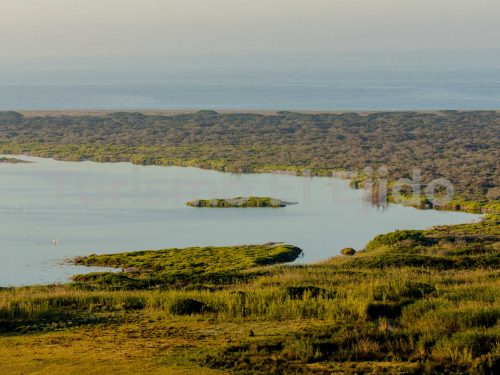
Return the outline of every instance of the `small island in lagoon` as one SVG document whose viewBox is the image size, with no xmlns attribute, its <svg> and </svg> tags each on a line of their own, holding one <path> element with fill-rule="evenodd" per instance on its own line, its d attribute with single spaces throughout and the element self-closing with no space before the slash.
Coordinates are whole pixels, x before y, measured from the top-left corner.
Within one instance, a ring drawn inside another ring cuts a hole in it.
<svg viewBox="0 0 500 375">
<path fill-rule="evenodd" d="M 200 208 L 260 208 L 264 207 L 273 208 L 280 208 L 297 204 L 296 202 L 289 202 L 274 198 L 266 197 L 255 197 L 252 196 L 248 197 L 241 197 L 226 199 L 201 199 L 190 201 L 186 203 L 188 206 Z"/>
<path fill-rule="evenodd" d="M 0 157 L 0 164 L 27 164 L 32 163 L 29 161 L 21 160 L 16 158 L 4 157 Z"/>
</svg>

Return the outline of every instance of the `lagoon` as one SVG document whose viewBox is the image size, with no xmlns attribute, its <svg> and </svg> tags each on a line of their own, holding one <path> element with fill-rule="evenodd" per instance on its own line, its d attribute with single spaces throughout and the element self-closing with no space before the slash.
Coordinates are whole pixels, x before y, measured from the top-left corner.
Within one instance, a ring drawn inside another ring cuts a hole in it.
<svg viewBox="0 0 500 375">
<path fill-rule="evenodd" d="M 282 241 L 300 247 L 305 253 L 299 262 L 315 262 L 337 255 L 343 247 L 362 248 L 374 235 L 399 229 L 422 229 L 435 225 L 464 223 L 479 220 L 480 216 L 461 212 L 424 211 L 392 204 L 382 209 L 366 202 L 364 191 L 351 189 L 347 181 L 328 177 L 302 177 L 279 174 L 234 174 L 180 167 L 140 166 L 124 163 L 69 162 L 23 156 L 15 156 L 20 159 L 33 162 L 28 164 L 0 164 L 0 286 L 12 286 L 66 282 L 71 275 L 95 270 L 64 264 L 65 259 L 83 255 L 194 246 L 223 246 L 241 244 L 257 244 Z M 201 210 L 186 206 L 185 202 L 200 198 L 231 197 L 236 196 L 271 196 L 299 204 L 279 209 L 234 208 L 230 210 Z"/>
</svg>

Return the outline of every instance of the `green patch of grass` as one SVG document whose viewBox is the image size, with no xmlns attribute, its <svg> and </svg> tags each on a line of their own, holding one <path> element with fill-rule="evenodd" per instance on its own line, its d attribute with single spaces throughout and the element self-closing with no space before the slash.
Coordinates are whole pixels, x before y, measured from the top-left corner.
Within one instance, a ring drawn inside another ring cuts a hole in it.
<svg viewBox="0 0 500 375">
<path fill-rule="evenodd" d="M 122 268 L 123 273 L 95 273 L 87 275 L 77 275 L 72 280 L 80 287 L 96 287 L 108 289 L 141 289 L 176 286 L 192 284 L 225 284 L 246 279 L 262 272 L 258 267 L 294 261 L 303 252 L 298 248 L 290 245 L 269 243 L 264 245 L 248 245 L 225 247 L 197 247 L 182 249 L 170 249 L 154 251 L 143 251 L 104 255 L 92 255 L 75 259 L 74 263 L 78 265 Z"/>
</svg>

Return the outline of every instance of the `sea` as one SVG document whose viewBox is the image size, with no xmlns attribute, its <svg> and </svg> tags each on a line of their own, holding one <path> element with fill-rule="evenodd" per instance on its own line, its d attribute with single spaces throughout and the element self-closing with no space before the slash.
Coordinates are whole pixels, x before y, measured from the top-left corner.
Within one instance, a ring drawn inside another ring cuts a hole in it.
<svg viewBox="0 0 500 375">
<path fill-rule="evenodd" d="M 421 110 L 451 109 L 460 110 L 490 110 L 500 108 L 500 51 L 471 51 L 445 52 L 425 51 L 401 53 L 357 53 L 320 56 L 244 56 L 160 57 L 147 59 L 117 58 L 102 59 L 38 60 L 11 61 L 0 56 L 0 110 L 194 110 L 203 109 L 249 111 L 262 110 L 320 111 Z"/>
</svg>

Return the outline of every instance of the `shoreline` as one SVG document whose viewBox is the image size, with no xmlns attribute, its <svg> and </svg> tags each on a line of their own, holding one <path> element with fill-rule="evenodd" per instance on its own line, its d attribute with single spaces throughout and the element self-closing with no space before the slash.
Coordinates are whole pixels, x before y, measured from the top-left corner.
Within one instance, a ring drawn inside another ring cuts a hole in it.
<svg viewBox="0 0 500 375">
<path fill-rule="evenodd" d="M 135 163 L 131 160 L 107 161 L 102 161 L 96 160 L 91 157 L 83 160 L 75 160 L 42 156 L 35 153 L 25 154 L 13 154 L 0 152 L 0 157 L 24 157 L 35 157 L 57 161 L 73 162 L 78 163 L 88 161 L 103 164 L 107 163 L 111 164 L 118 163 L 130 163 L 131 165 L 146 166 L 171 167 L 188 168 L 196 168 L 202 170 L 208 170 L 222 173 L 237 174 L 264 174 L 287 175 L 306 178 L 323 177 L 334 178 L 348 183 L 350 189 L 368 191 L 363 185 L 362 180 L 357 180 L 349 177 L 349 171 L 338 170 L 332 169 L 330 174 L 314 173 L 315 171 L 311 170 L 312 173 L 308 176 L 299 173 L 298 169 L 305 169 L 302 167 L 289 167 L 291 170 L 267 170 L 262 168 L 251 171 L 237 172 L 226 170 L 220 170 L 213 168 L 205 168 L 194 165 L 186 165 L 181 163 L 167 164 L 147 164 Z M 419 204 L 412 204 L 393 200 L 391 194 L 387 194 L 387 204 L 395 204 L 414 208 L 420 210 L 431 210 L 453 212 L 459 212 L 484 215 L 495 213 L 497 212 L 496 208 L 489 209 L 488 203 L 484 204 L 485 207 L 469 209 L 463 208 L 472 205 L 482 205 L 482 201 L 471 200 L 458 203 L 452 200 L 447 206 L 442 206 L 424 207 Z M 359 183 L 359 187 L 352 186 L 354 182 Z"/>
<path fill-rule="evenodd" d="M 75 117 L 82 116 L 105 116 L 116 112 L 135 113 L 141 113 L 145 115 L 158 115 L 169 116 L 183 114 L 190 114 L 205 110 L 207 110 L 202 108 L 182 109 L 150 109 L 139 108 L 135 109 L 90 109 L 86 110 L 76 109 L 26 109 L 12 110 L 21 114 L 26 117 L 65 116 Z M 402 113 L 406 112 L 425 113 L 429 113 L 433 114 L 449 110 L 445 109 L 421 109 L 417 110 L 405 109 L 397 110 L 393 109 L 381 110 L 361 110 L 357 109 L 325 110 L 284 110 L 276 109 L 270 110 L 248 109 L 214 109 L 213 111 L 223 114 L 234 114 L 243 113 L 269 115 L 273 115 L 279 112 L 291 112 L 303 114 L 339 114 L 354 113 L 362 115 L 366 115 L 374 113 Z M 492 112 L 500 113 L 500 109 L 466 109 L 462 110 L 451 110 L 459 112 Z M 0 112 L 5 112 L 10 110 L 0 110 Z"/>
<path fill-rule="evenodd" d="M 179 109 L 178 112 L 166 111 L 155 112 L 167 116 L 150 116 L 136 112 L 94 111 L 96 117 L 89 116 L 86 110 L 63 112 L 33 112 L 29 115 L 42 115 L 47 117 L 27 117 L 15 112 L 0 112 L 0 120 L 5 126 L 4 142 L 0 142 L 0 150 L 6 153 L 26 153 L 63 160 L 130 161 L 137 165 L 164 165 L 191 166 L 221 171 L 254 173 L 267 172 L 280 172 L 298 175 L 331 176 L 333 171 L 350 171 L 353 175 L 355 187 L 361 186 L 371 178 L 382 179 L 380 183 L 406 180 L 414 170 L 425 168 L 422 187 L 444 178 L 453 183 L 457 198 L 450 204 L 432 199 L 432 195 L 413 197 L 410 190 L 404 186 L 400 203 L 420 208 L 434 208 L 456 211 L 475 212 L 500 210 L 495 178 L 497 170 L 494 164 L 494 153 L 485 154 L 487 148 L 495 148 L 495 125 L 500 115 L 495 111 L 451 111 L 431 112 L 427 111 L 360 112 L 309 112 L 317 115 L 285 111 L 270 115 L 231 111 L 234 115 L 204 109 L 195 113 Z M 442 145 L 442 141 L 428 142 L 425 136 L 429 131 L 443 139 L 453 137 L 460 153 L 451 153 Z M 387 167 L 386 178 L 370 172 L 366 176 L 362 168 L 370 165 L 376 168 Z M 450 169 L 449 164 L 458 166 L 454 174 Z M 435 153 L 431 161 L 426 159 L 429 152 Z M 471 155 L 460 162 L 460 155 Z M 469 143 L 475 137 L 481 138 L 475 143 Z M 393 151 L 389 152 L 380 151 L 386 148 Z M 322 152 L 314 152 L 315 147 Z"/>
<path fill-rule="evenodd" d="M 79 163 L 88 162 L 101 165 L 104 164 L 108 164 L 125 163 L 131 166 L 136 165 L 129 161 L 109 162 L 104 162 L 92 160 L 79 161 L 71 160 L 63 160 L 47 157 L 40 157 L 32 155 L 22 154 L 16 154 L 17 157 L 21 158 L 39 158 L 51 161 L 58 162 Z M 346 188 L 357 190 L 367 190 L 363 189 L 355 189 L 348 183 L 350 179 L 342 178 L 339 176 L 316 176 L 308 177 L 297 175 L 293 175 L 293 177 L 310 178 L 321 178 L 336 179 L 337 181 L 341 181 L 347 184 Z M 220 171 L 212 169 L 205 169 L 197 167 L 181 166 L 150 165 L 153 167 L 166 168 L 170 167 L 179 168 L 195 168 L 201 171 L 208 171 L 216 173 L 233 174 L 235 173 L 233 172 Z M 477 217 L 476 218 L 458 223 L 456 225 L 472 224 L 480 222 L 488 215 L 486 213 L 480 214 L 476 213 Z M 272 175 L 274 173 L 268 172 L 255 172 L 253 173 L 243 173 L 247 175 L 264 174 Z M 313 264 L 326 261 L 328 258 L 308 262 L 303 263 L 305 264 Z M 391 204 L 398 204 L 406 207 L 410 207 L 419 210 L 423 210 L 415 207 L 398 203 L 388 202 Z M 449 211 L 470 214 L 475 214 L 470 212 L 453 210 L 448 210 Z M 431 229 L 436 225 L 429 225 L 424 229 Z M 245 245 L 257 245 L 258 243 L 249 242 Z M 443 211 L 447 210 L 439 210 L 433 208 L 426 210 Z M 140 247 L 131 251 L 142 251 Z M 210 244 L 201 244 L 198 246 L 210 246 Z M 124 250 L 122 249 L 117 249 L 116 254 Z M 139 165 L 141 166 L 148 167 L 149 165 Z M 452 224 L 442 224 L 445 225 L 454 225 Z M 4 154 L 0 154 L 1 158 Z M 384 234 L 381 232 L 377 234 Z M 162 250 L 159 247 L 158 250 Z"/>
</svg>

